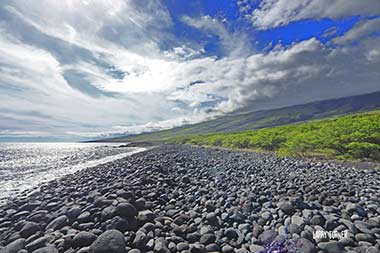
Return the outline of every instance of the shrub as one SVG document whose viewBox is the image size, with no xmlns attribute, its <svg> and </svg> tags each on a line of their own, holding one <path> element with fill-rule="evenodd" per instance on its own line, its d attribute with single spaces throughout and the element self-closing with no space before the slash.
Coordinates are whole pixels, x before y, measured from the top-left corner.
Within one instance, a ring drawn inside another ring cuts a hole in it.
<svg viewBox="0 0 380 253">
<path fill-rule="evenodd" d="M 231 148 L 239 148 L 243 149 L 250 148 L 258 150 L 270 151 L 274 151 L 281 155 L 292 156 L 311 156 L 315 155 L 342 159 L 363 159 L 376 161 L 380 161 L 380 111 L 376 111 L 368 113 L 362 113 L 329 119 L 263 129 L 253 130 L 235 133 L 222 133 L 206 135 L 174 137 L 171 141 L 177 143 L 220 146 Z"/>
<path fill-rule="evenodd" d="M 353 158 L 358 159 L 370 159 L 379 161 L 380 159 L 380 145 L 374 144 L 375 143 L 359 142 L 352 142 L 346 146 L 348 150 L 348 152 Z"/>
</svg>

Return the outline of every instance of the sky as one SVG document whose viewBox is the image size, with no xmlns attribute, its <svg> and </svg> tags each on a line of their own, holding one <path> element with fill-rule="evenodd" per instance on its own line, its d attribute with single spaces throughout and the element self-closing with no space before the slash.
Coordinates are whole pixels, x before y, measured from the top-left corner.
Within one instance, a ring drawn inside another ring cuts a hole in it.
<svg viewBox="0 0 380 253">
<path fill-rule="evenodd" d="M 0 0 L 0 141 L 68 141 L 94 139 L 152 131 L 209 120 L 230 113 L 245 112 L 305 103 L 313 101 L 367 93 L 380 90 L 380 0 L 193 0 L 30 0 Z"/>
</svg>

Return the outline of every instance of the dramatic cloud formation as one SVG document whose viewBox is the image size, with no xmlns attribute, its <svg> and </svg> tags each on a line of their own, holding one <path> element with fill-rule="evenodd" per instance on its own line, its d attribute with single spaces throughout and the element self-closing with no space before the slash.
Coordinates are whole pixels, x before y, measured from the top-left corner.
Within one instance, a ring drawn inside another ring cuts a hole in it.
<svg viewBox="0 0 380 253">
<path fill-rule="evenodd" d="M 0 131 L 0 137 L 7 138 L 30 136 L 61 139 L 95 138 L 163 129 L 185 124 L 198 122 L 238 110 L 257 110 L 373 91 L 378 90 L 380 49 L 379 30 L 379 18 L 367 17 L 379 14 L 380 7 L 377 1 L 334 1 L 339 8 L 333 8 L 324 1 L 286 1 L 262 1 L 256 9 L 244 8 L 244 1 L 239 1 L 240 10 L 249 16 L 249 28 L 231 24 L 240 24 L 244 19 L 228 20 L 220 15 L 212 16 L 203 12 L 177 15 L 164 1 L 140 0 L 91 1 L 51 0 L 38 1 L 6 0 L 0 8 Z M 285 25 L 293 21 L 314 18 L 337 18 L 361 14 L 361 19 L 347 32 L 324 43 L 313 37 L 286 45 L 278 44 L 262 49 L 255 47 L 256 35 L 259 30 Z"/>
<path fill-rule="evenodd" d="M 253 25 L 260 29 L 266 29 L 279 26 L 286 25 L 293 21 L 297 21 L 307 19 L 313 19 L 328 18 L 335 19 L 354 15 L 367 16 L 373 16 L 380 15 L 380 2 L 376 0 L 333 0 L 335 1 L 327 0 L 295 0 L 291 1 L 285 0 L 262 0 L 258 8 L 253 11 L 252 16 Z"/>
</svg>

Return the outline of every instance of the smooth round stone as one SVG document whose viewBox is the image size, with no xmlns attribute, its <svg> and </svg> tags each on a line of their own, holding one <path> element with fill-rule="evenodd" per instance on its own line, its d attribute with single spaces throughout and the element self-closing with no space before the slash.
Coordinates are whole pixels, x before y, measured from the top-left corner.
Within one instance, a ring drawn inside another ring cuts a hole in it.
<svg viewBox="0 0 380 253">
<path fill-rule="evenodd" d="M 94 234 L 89 232 L 83 231 L 75 235 L 72 241 L 72 246 L 75 248 L 80 248 L 84 247 L 89 246 L 96 240 L 97 236 Z"/>
<path fill-rule="evenodd" d="M 189 248 L 189 244 L 185 242 L 181 242 L 177 244 L 177 250 L 180 251 L 188 250 Z"/>
<path fill-rule="evenodd" d="M 125 253 L 126 251 L 125 246 L 126 248 L 126 243 L 123 234 L 117 230 L 108 230 L 102 234 L 94 241 L 90 247 L 90 252 L 93 253 Z"/>
<path fill-rule="evenodd" d="M 129 253 L 140 253 L 142 252 L 138 249 L 132 249 L 127 252 Z"/>
<path fill-rule="evenodd" d="M 310 224 L 315 225 L 324 226 L 324 225 L 326 221 L 326 219 L 321 215 L 315 215 L 311 218 L 310 223 Z"/>
<path fill-rule="evenodd" d="M 318 247 L 328 253 L 340 253 L 344 252 L 344 248 L 342 244 L 338 242 L 334 241 L 330 241 L 332 242 L 324 242 L 318 243 Z"/>
<path fill-rule="evenodd" d="M 115 216 L 116 216 L 117 212 L 117 210 L 115 206 L 109 206 L 105 208 L 102 211 L 101 216 L 103 221 L 111 219 Z"/>
<path fill-rule="evenodd" d="M 232 228 L 229 228 L 224 231 L 224 236 L 228 237 L 227 238 L 231 240 L 232 239 L 237 239 L 239 236 L 239 234 L 237 230 Z"/>
<path fill-rule="evenodd" d="M 301 230 L 299 226 L 295 224 L 291 224 L 288 226 L 288 230 L 290 234 L 300 234 L 301 232 Z"/>
<path fill-rule="evenodd" d="M 297 224 L 295 225 L 301 226 L 305 224 L 304 218 L 303 218 L 298 215 L 293 215 L 291 219 L 291 223 L 293 224 Z"/>
<path fill-rule="evenodd" d="M 90 247 L 84 247 L 80 249 L 76 252 L 79 253 L 89 253 L 90 251 Z"/>
<path fill-rule="evenodd" d="M 295 208 L 294 207 L 291 203 L 292 202 L 284 201 L 286 202 L 282 202 L 279 206 L 280 209 L 286 214 L 291 215 L 295 212 Z"/>
<path fill-rule="evenodd" d="M 59 252 L 58 249 L 53 246 L 49 245 L 48 246 L 38 249 L 32 252 L 33 253 L 57 253 Z"/>
<path fill-rule="evenodd" d="M 289 226 L 292 222 L 291 218 L 289 217 L 287 217 L 284 222 L 285 227 L 286 226 Z"/>
<path fill-rule="evenodd" d="M 279 234 L 275 231 L 273 230 L 267 230 L 260 234 L 260 235 L 258 239 L 262 242 L 263 245 L 268 245 L 275 240 L 278 235 Z"/>
<path fill-rule="evenodd" d="M 271 213 L 268 211 L 266 211 L 261 214 L 261 218 L 265 220 L 265 221 L 269 221 L 272 220 L 272 216 L 273 217 Z"/>
<path fill-rule="evenodd" d="M 137 210 L 144 210 L 146 205 L 146 201 L 145 198 L 140 198 L 135 201 L 135 206 Z"/>
<path fill-rule="evenodd" d="M 121 217 L 132 218 L 136 217 L 138 213 L 137 209 L 132 204 L 125 202 L 124 204 L 124 202 L 117 205 L 117 212 Z"/>
<path fill-rule="evenodd" d="M 35 250 L 43 247 L 47 245 L 46 244 L 49 238 L 45 236 L 40 238 L 39 238 L 35 240 L 34 240 L 26 245 L 25 248 L 26 249 L 30 252 L 34 251 Z"/>
<path fill-rule="evenodd" d="M 205 253 L 206 251 L 206 249 L 204 245 L 199 243 L 194 243 L 196 244 L 192 244 L 190 247 L 190 253 Z"/>
<path fill-rule="evenodd" d="M 41 229 L 39 225 L 37 223 L 33 222 L 26 222 L 24 226 L 22 228 L 19 233 L 23 238 L 27 238 L 36 233 L 40 231 Z"/>
<path fill-rule="evenodd" d="M 341 243 L 344 247 L 349 246 L 355 246 L 355 241 L 351 238 L 349 237 L 345 237 L 341 239 L 340 238 L 339 243 Z"/>
<path fill-rule="evenodd" d="M 234 248 L 227 244 L 228 245 L 223 246 L 222 248 L 222 252 L 225 253 L 230 253 L 234 252 Z"/>
<path fill-rule="evenodd" d="M 142 248 L 144 247 L 146 242 L 147 242 L 147 236 L 144 232 L 138 231 L 135 236 L 134 241 L 133 239 L 132 245 L 137 248 Z"/>
<path fill-rule="evenodd" d="M 80 223 L 84 223 L 92 221 L 91 220 L 91 213 L 88 211 L 86 211 L 82 213 L 77 217 L 77 221 Z"/>
<path fill-rule="evenodd" d="M 194 243 L 200 239 L 200 234 L 198 232 L 194 232 L 194 233 L 187 234 L 186 236 L 186 240 L 190 242 L 190 243 Z"/>
<path fill-rule="evenodd" d="M 245 248 L 240 248 L 234 251 L 237 253 L 249 253 L 249 251 Z"/>
<path fill-rule="evenodd" d="M 216 214 L 213 212 L 209 212 L 211 213 L 207 213 L 206 218 L 207 221 L 211 223 L 215 222 L 216 220 L 217 222 Z"/>
<path fill-rule="evenodd" d="M 81 213 L 81 208 L 79 206 L 76 206 L 72 207 L 68 212 L 67 210 L 66 216 L 70 219 L 76 219 Z"/>
<path fill-rule="evenodd" d="M 316 253 L 317 251 L 315 246 L 312 242 L 305 238 L 298 238 L 296 242 L 296 247 L 299 251 L 301 253 Z"/>
<path fill-rule="evenodd" d="M 207 253 L 208 252 L 220 252 L 220 248 L 217 244 L 213 243 L 206 246 Z"/>
<path fill-rule="evenodd" d="M 354 213 L 355 213 L 360 216 L 363 217 L 367 216 L 367 212 L 365 211 L 363 207 L 360 206 L 353 203 L 348 203 L 346 206 L 345 210 L 349 213 L 353 214 Z"/>
<path fill-rule="evenodd" d="M 278 229 L 279 234 L 282 235 L 286 235 L 288 231 L 287 230 L 285 226 L 280 226 Z"/>
<path fill-rule="evenodd" d="M 302 238 L 305 238 L 312 241 L 313 239 L 313 234 L 309 231 L 303 230 L 305 231 L 302 231 L 300 235 L 301 235 Z"/>
<path fill-rule="evenodd" d="M 255 253 L 259 253 L 264 252 L 265 248 L 263 246 L 255 244 L 251 244 L 250 246 L 249 244 L 249 248 L 250 252 Z"/>
<path fill-rule="evenodd" d="M 135 197 L 134 193 L 132 192 L 131 192 L 125 190 L 121 189 L 116 191 L 116 195 L 125 199 L 134 199 Z"/>
<path fill-rule="evenodd" d="M 63 215 L 58 217 L 52 221 L 46 226 L 45 230 L 50 230 L 48 229 L 54 230 L 58 230 L 62 228 L 67 225 L 68 221 L 68 217 L 65 215 Z"/>
<path fill-rule="evenodd" d="M 252 233 L 254 237 L 258 238 L 259 236 L 264 230 L 262 226 L 255 224 L 253 228 Z"/>
<path fill-rule="evenodd" d="M 12 242 L 6 246 L 4 252 L 7 253 L 16 253 L 24 248 L 26 244 L 26 241 L 23 237 Z M 0 251 L 1 253 L 1 249 Z"/>
<path fill-rule="evenodd" d="M 217 237 L 213 234 L 205 234 L 201 236 L 200 241 L 201 244 L 207 245 L 215 242 L 216 238 Z"/>
<path fill-rule="evenodd" d="M 373 244 L 377 243 L 376 242 L 376 238 L 373 235 L 361 233 L 355 235 L 355 239 L 360 242 L 361 241 L 369 242 Z"/>
</svg>

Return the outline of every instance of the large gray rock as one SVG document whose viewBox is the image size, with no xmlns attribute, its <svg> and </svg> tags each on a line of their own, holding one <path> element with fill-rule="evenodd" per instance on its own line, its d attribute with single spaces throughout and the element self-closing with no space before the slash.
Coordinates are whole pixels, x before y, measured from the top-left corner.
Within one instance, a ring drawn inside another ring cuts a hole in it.
<svg viewBox="0 0 380 253">
<path fill-rule="evenodd" d="M 126 244 L 124 236 L 120 231 L 116 230 L 108 230 L 102 234 L 94 241 L 90 247 L 89 252 L 92 253 L 125 253 L 126 251 Z"/>
<path fill-rule="evenodd" d="M 264 251 L 262 250 L 266 249 L 262 246 L 254 244 L 251 244 L 249 247 L 250 251 L 253 253 L 259 253 Z"/>
<path fill-rule="evenodd" d="M 305 238 L 301 238 L 296 241 L 296 247 L 298 251 L 298 253 L 316 253 L 317 251 L 315 246 L 312 242 Z"/>
<path fill-rule="evenodd" d="M 373 235 L 369 234 L 360 233 L 355 235 L 355 239 L 358 241 L 362 241 L 369 242 L 373 244 L 377 243 L 376 242 L 376 238 Z"/>
<path fill-rule="evenodd" d="M 124 203 L 120 203 L 117 207 L 117 212 L 121 217 L 130 218 L 134 218 L 138 213 L 137 209 L 131 204 L 126 202 Z"/>
<path fill-rule="evenodd" d="M 336 241 L 333 241 L 329 242 L 324 242 L 318 243 L 318 247 L 328 253 L 341 253 L 345 252 L 345 250 L 342 244 Z"/>
<path fill-rule="evenodd" d="M 22 238 L 18 239 L 9 244 L 5 247 L 4 252 L 11 253 L 16 253 L 20 250 L 24 248 L 26 244 L 26 240 Z M 0 252 L 3 252 L 1 249 Z"/>
<path fill-rule="evenodd" d="M 91 220 L 91 213 L 87 211 L 86 211 L 82 213 L 75 219 L 80 223 L 84 223 L 92 221 Z"/>
<path fill-rule="evenodd" d="M 267 245 L 274 241 L 278 235 L 278 233 L 276 231 L 272 230 L 267 230 L 260 234 L 259 239 L 263 245 Z"/>
<path fill-rule="evenodd" d="M 74 219 L 78 217 L 81 213 L 81 208 L 79 206 L 76 206 L 72 207 L 72 208 L 68 210 L 66 214 L 69 219 Z"/>
<path fill-rule="evenodd" d="M 280 211 L 281 209 L 285 214 L 292 215 L 295 211 L 295 209 L 291 202 L 287 201 L 285 201 L 279 204 Z"/>
<path fill-rule="evenodd" d="M 51 245 L 48 245 L 48 246 L 38 249 L 32 252 L 33 253 L 57 253 L 59 252 L 58 249 Z"/>
<path fill-rule="evenodd" d="M 40 231 L 41 229 L 39 225 L 37 223 L 33 222 L 26 222 L 26 224 L 22 227 L 20 231 L 20 235 L 24 238 L 27 238 L 36 233 Z"/>
<path fill-rule="evenodd" d="M 103 221 L 110 219 L 111 219 L 115 216 L 117 215 L 117 210 L 115 206 L 109 206 L 107 207 L 102 210 L 101 217 Z"/>
<path fill-rule="evenodd" d="M 63 215 L 58 217 L 52 221 L 46 226 L 46 230 L 50 230 L 48 229 L 54 230 L 58 230 L 67 225 L 68 221 L 68 217 L 65 215 Z"/>
<path fill-rule="evenodd" d="M 305 223 L 305 221 L 303 217 L 299 217 L 301 216 L 294 214 L 296 215 L 293 215 L 291 219 L 291 223 L 299 226 L 303 226 Z"/>
<path fill-rule="evenodd" d="M 355 213 L 360 216 L 363 217 L 367 216 L 367 212 L 365 211 L 363 207 L 360 206 L 353 203 L 348 203 L 346 206 L 345 210 L 350 214 L 351 214 L 351 215 Z"/>
<path fill-rule="evenodd" d="M 144 232 L 138 231 L 135 236 L 134 241 L 133 239 L 132 245 L 137 248 L 143 249 L 148 240 L 148 238 Z"/>
<path fill-rule="evenodd" d="M 310 223 L 312 225 L 318 225 L 323 227 L 325 224 L 326 220 L 323 216 L 318 214 L 319 215 L 315 215 L 311 218 Z"/>
<path fill-rule="evenodd" d="M 35 250 L 40 248 L 45 247 L 49 239 L 49 238 L 45 236 L 40 238 L 39 238 L 27 244 L 25 247 L 29 252 L 33 252 Z"/>
<path fill-rule="evenodd" d="M 234 252 L 234 248 L 227 244 L 228 245 L 224 245 L 222 248 L 222 252 L 225 253 L 230 253 Z"/>
<path fill-rule="evenodd" d="M 96 240 L 97 236 L 94 234 L 89 232 L 83 231 L 82 231 L 75 235 L 72 241 L 72 247 L 75 248 L 80 248 L 84 247 L 89 246 Z"/>
</svg>

